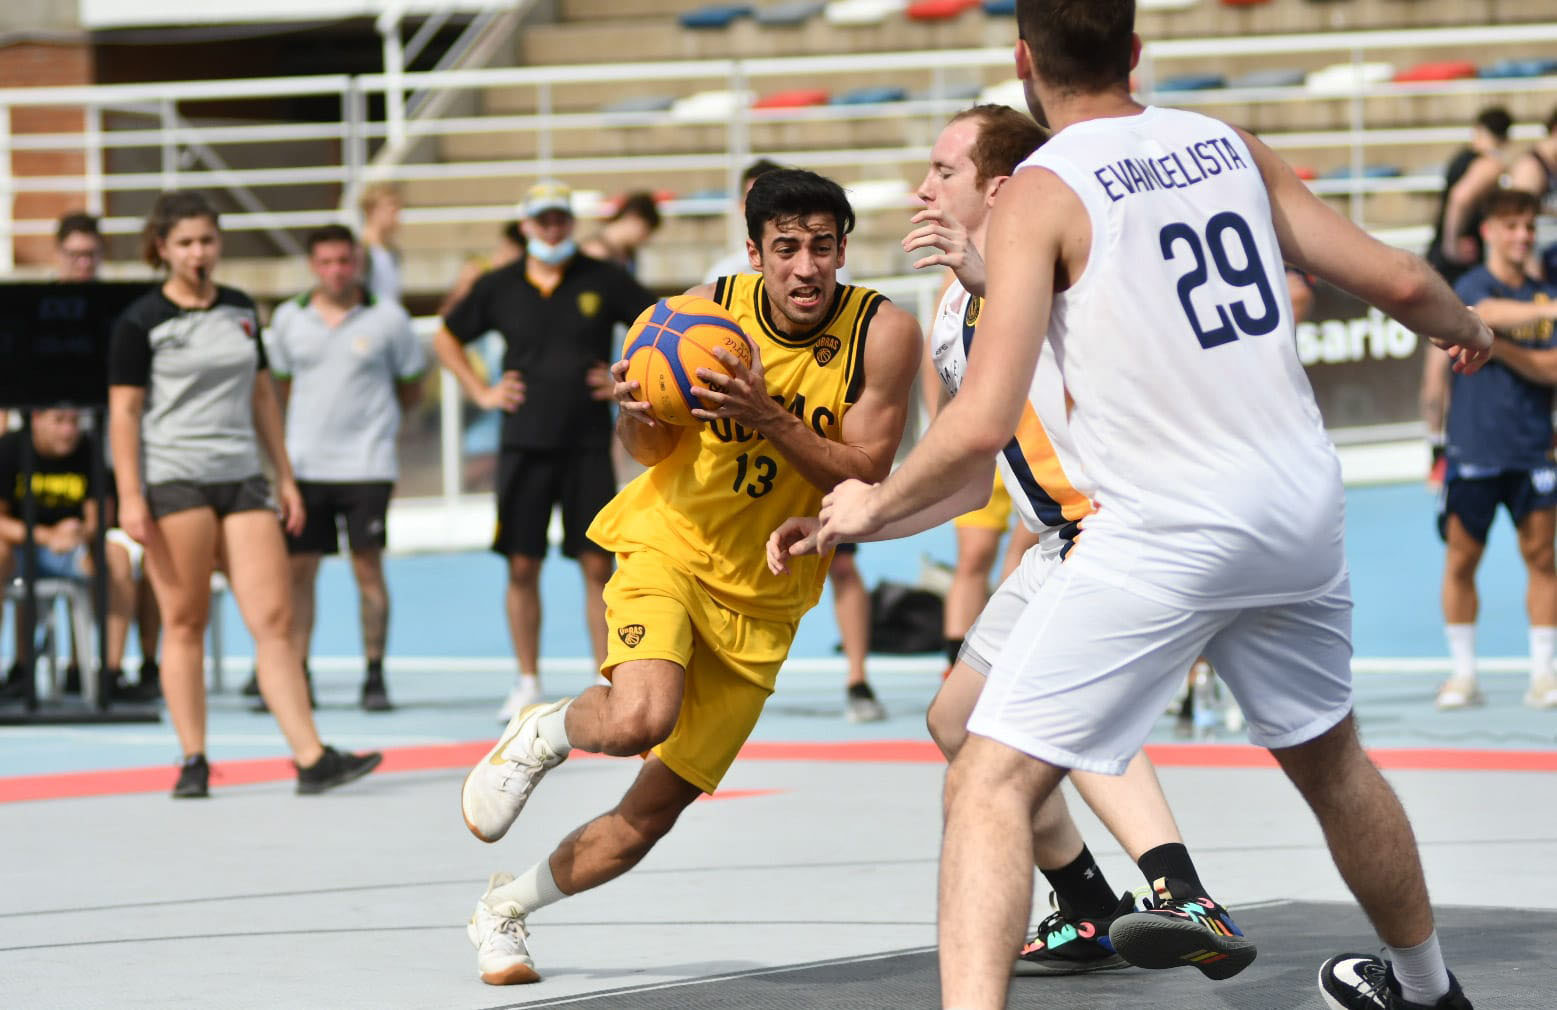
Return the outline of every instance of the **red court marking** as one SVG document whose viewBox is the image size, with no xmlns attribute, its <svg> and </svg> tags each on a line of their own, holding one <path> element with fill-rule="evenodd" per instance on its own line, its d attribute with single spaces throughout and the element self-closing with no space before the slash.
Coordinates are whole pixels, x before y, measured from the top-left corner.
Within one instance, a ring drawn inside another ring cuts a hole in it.
<svg viewBox="0 0 1557 1010">
<path fill-rule="evenodd" d="M 726 790 L 717 792 L 713 794 L 704 794 L 699 797 L 698 801 L 753 798 L 784 793 L 788 790 L 772 789 L 747 789 L 745 790 Z"/>
<path fill-rule="evenodd" d="M 0 803 L 168 791 L 176 778 L 176 768 L 161 766 L 0 778 Z M 940 752 L 931 741 L 886 741 L 838 742 L 749 742 L 739 755 L 747 761 L 797 761 L 867 763 L 942 763 Z M 1477 750 L 1392 748 L 1369 751 L 1380 767 L 1390 770 L 1557 772 L 1557 751 Z M 1145 750 L 1156 764 L 1166 767 L 1239 768 L 1273 768 L 1276 763 L 1265 750 L 1242 744 L 1171 743 L 1150 745 Z M 492 745 L 485 741 L 386 749 L 381 772 L 410 772 L 466 767 L 483 756 Z M 281 758 L 224 761 L 213 765 L 212 782 L 216 788 L 290 780 L 296 775 L 291 761 Z M 783 790 L 736 790 L 713 794 L 716 799 L 768 795 Z M 595 759 L 600 756 L 578 752 L 574 759 Z"/>
</svg>

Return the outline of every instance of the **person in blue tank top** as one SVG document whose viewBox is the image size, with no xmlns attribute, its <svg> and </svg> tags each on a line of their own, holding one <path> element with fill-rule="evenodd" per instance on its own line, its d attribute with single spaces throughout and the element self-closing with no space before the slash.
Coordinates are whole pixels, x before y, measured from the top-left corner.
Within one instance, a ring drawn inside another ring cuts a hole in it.
<svg viewBox="0 0 1557 1010">
<path fill-rule="evenodd" d="M 1475 576 L 1498 506 L 1505 507 L 1513 520 L 1529 580 L 1527 602 L 1530 625 L 1531 681 L 1525 703 L 1538 708 L 1557 707 L 1557 680 L 1551 669 L 1557 638 L 1557 572 L 1554 568 L 1554 532 L 1557 528 L 1557 469 L 1553 462 L 1553 382 L 1557 382 L 1557 367 L 1542 379 L 1544 353 L 1554 347 L 1554 323 L 1557 319 L 1557 287 L 1529 277 L 1524 269 L 1534 242 L 1539 198 L 1522 190 L 1499 190 L 1487 199 L 1481 233 L 1485 250 L 1484 264 L 1461 277 L 1455 292 L 1498 333 L 1493 363 L 1474 375 L 1450 375 L 1446 357 L 1430 350 L 1426 405 L 1430 420 L 1441 416 L 1442 394 L 1448 395 L 1444 483 L 1440 498 L 1439 529 L 1447 546 L 1442 600 L 1452 671 L 1436 698 L 1439 709 L 1458 709 L 1483 702 L 1476 675 L 1474 639 L 1478 604 Z"/>
</svg>

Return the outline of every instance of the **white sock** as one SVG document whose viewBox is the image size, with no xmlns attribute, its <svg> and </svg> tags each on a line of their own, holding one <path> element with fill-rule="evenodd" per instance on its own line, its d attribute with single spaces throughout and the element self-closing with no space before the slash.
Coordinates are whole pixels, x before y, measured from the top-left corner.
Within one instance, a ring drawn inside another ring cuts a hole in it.
<svg viewBox="0 0 1557 1010">
<path fill-rule="evenodd" d="M 1529 635 L 1532 681 L 1540 678 L 1549 677 L 1552 673 L 1554 653 L 1557 648 L 1557 627 L 1545 626 L 1530 626 Z"/>
<path fill-rule="evenodd" d="M 1449 992 L 1450 984 L 1447 969 L 1443 960 L 1436 931 L 1428 939 L 1417 945 L 1409 948 L 1388 947 L 1394 974 L 1401 987 L 1403 998 L 1408 1002 L 1431 1007 Z"/>
<path fill-rule="evenodd" d="M 505 911 L 505 906 L 510 906 L 522 916 L 560 900 L 567 896 L 557 887 L 547 857 L 512 881 L 493 891 L 485 898 L 487 905 L 495 911 Z"/>
<path fill-rule="evenodd" d="M 1451 658 L 1452 676 L 1456 679 L 1476 679 L 1475 652 L 1475 624 L 1449 624 L 1444 628 Z"/>
<path fill-rule="evenodd" d="M 571 744 L 567 736 L 565 721 L 566 714 L 573 701 L 569 700 L 565 705 L 553 712 L 541 716 L 537 723 L 537 734 L 557 756 L 565 756 L 571 751 Z"/>
</svg>

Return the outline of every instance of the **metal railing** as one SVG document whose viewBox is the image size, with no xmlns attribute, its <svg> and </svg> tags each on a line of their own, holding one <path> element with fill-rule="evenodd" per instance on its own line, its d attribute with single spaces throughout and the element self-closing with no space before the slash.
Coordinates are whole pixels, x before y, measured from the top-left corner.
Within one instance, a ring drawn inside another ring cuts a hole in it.
<svg viewBox="0 0 1557 1010">
<path fill-rule="evenodd" d="M 742 167 L 755 155 L 774 155 L 812 168 L 876 167 L 893 176 L 924 161 L 920 145 L 822 150 L 756 150 L 750 132 L 760 124 L 893 121 L 922 122 L 931 129 L 966 102 L 944 97 L 958 80 L 1010 65 L 1007 48 L 806 57 L 450 70 L 182 83 L 0 89 L 0 203 L 9 208 L 18 193 L 72 193 L 89 209 L 113 211 L 111 196 L 174 187 L 207 187 L 235 194 L 243 210 L 223 217 L 226 229 L 280 232 L 352 219 L 348 192 L 366 176 L 406 182 L 587 174 L 620 177 L 625 185 L 644 172 L 719 174 L 733 193 Z M 1368 100 L 1393 96 L 1432 97 L 1557 92 L 1557 78 L 1368 84 L 1344 95 L 1317 95 L 1302 86 L 1156 93 L 1162 67 L 1207 58 L 1335 52 L 1341 61 L 1357 64 L 1394 50 L 1443 48 L 1495 54 L 1495 46 L 1557 42 L 1557 24 L 1164 41 L 1147 45 L 1139 77 L 1144 98 L 1192 108 L 1234 103 L 1343 102 L 1350 118 L 1347 129 L 1268 134 L 1267 139 L 1278 150 L 1340 149 L 1349 152 L 1350 178 L 1315 181 L 1319 193 L 1349 198 L 1353 219 L 1366 226 L 1364 198 L 1377 193 L 1430 193 L 1442 186 L 1434 173 L 1412 172 L 1396 178 L 1364 178 L 1367 149 L 1383 145 L 1446 143 L 1463 135 L 1463 127 L 1370 128 L 1365 115 Z M 612 84 L 620 95 L 703 86 L 742 93 L 830 74 L 911 74 L 928 81 L 927 97 L 905 102 L 776 110 L 744 109 L 725 119 L 700 124 L 722 128 L 725 142 L 717 151 L 611 156 L 561 157 L 558 142 L 565 134 L 688 125 L 669 112 L 615 113 L 559 110 L 558 94 L 581 85 Z M 320 122 L 195 123 L 183 107 L 207 100 L 278 100 L 321 95 L 338 101 L 338 115 Z M 376 153 L 418 140 L 507 133 L 534 137 L 534 157 L 459 161 L 378 159 Z M 529 91 L 534 112 L 417 117 L 409 115 L 403 97 L 496 89 Z M 327 142 L 336 155 L 280 168 L 243 167 L 242 146 Z M 409 223 L 471 223 L 502 219 L 509 207 L 466 203 L 414 206 L 405 215 Z M 80 132 L 15 133 L 11 110 L 41 107 L 80 108 L 84 119 Z M 82 172 L 18 177 L 11 172 L 12 152 L 68 151 L 84 155 Z M 0 215 L 0 271 L 13 268 L 13 237 L 50 234 L 53 220 Z M 264 194 L 280 188 L 307 185 L 327 194 L 310 207 L 277 210 Z M 156 170 L 107 171 L 107 155 L 134 149 L 155 152 Z M 712 199 L 672 202 L 669 216 L 729 215 L 728 202 Z M 155 110 L 154 124 L 112 129 L 104 115 Z M 104 231 L 121 235 L 139 230 L 137 217 L 109 214 Z M 383 98 L 384 117 L 369 118 L 369 98 Z M 732 240 L 741 230 L 730 214 Z M 1527 125 L 1516 136 L 1533 136 Z"/>
</svg>

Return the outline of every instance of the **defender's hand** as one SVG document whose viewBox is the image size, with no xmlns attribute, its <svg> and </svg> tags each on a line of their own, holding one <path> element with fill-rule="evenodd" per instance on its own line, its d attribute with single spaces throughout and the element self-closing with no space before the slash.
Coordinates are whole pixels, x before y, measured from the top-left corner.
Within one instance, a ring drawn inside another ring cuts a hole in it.
<svg viewBox="0 0 1557 1010">
<path fill-rule="evenodd" d="M 881 524 L 875 518 L 874 500 L 880 485 L 866 483 L 855 478 L 839 483 L 823 500 L 819 516 L 822 525 L 817 535 L 817 550 L 823 553 L 832 549 L 840 542 L 856 540 L 876 532 Z"/>
</svg>

